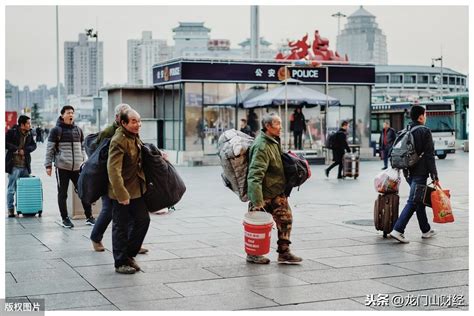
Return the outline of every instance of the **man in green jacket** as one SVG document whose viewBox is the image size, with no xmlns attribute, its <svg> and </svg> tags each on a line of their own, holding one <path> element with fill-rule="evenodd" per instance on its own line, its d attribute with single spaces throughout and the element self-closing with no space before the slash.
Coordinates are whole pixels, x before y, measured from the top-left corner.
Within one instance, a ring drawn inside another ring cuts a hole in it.
<svg viewBox="0 0 474 316">
<path fill-rule="evenodd" d="M 297 263 L 302 261 L 302 258 L 296 256 L 291 253 L 289 247 L 291 243 L 290 236 L 292 225 L 292 214 L 288 203 L 288 199 L 284 192 L 285 188 L 285 176 L 281 156 L 282 152 L 280 143 L 281 119 L 276 113 L 269 113 L 264 115 L 262 122 L 262 132 L 258 135 L 250 149 L 250 160 L 247 181 L 248 183 L 249 211 L 265 211 L 272 214 L 273 218 L 276 223 L 278 231 L 278 263 Z M 252 263 L 261 264 L 267 264 L 271 261 L 263 256 L 247 255 L 247 261 Z"/>
<path fill-rule="evenodd" d="M 111 200 L 106 193 L 102 198 L 102 208 L 93 228 L 90 237 L 94 250 L 100 252 L 105 251 L 105 248 L 102 243 L 103 236 L 108 226 L 112 220 L 112 207 Z M 98 146 L 102 140 L 113 137 L 116 131 L 120 125 L 120 118 L 121 114 L 132 108 L 127 104 L 123 103 L 119 104 L 115 107 L 115 119 L 113 123 L 108 126 L 102 131 L 99 134 L 96 141 Z M 149 249 L 141 248 L 138 254 L 143 254 L 149 251 L 147 250 Z"/>
<path fill-rule="evenodd" d="M 138 253 L 148 230 L 150 219 L 143 196 L 146 191 L 146 182 L 141 160 L 141 152 L 143 144 L 139 136 L 141 125 L 140 115 L 134 110 L 130 109 L 121 114 L 120 121 L 121 126 L 117 129 L 110 143 L 107 167 L 109 179 L 108 195 L 112 202 L 113 208 L 112 213 L 113 219 L 112 242 L 116 273 L 131 274 L 141 270 L 134 258 Z"/>
</svg>

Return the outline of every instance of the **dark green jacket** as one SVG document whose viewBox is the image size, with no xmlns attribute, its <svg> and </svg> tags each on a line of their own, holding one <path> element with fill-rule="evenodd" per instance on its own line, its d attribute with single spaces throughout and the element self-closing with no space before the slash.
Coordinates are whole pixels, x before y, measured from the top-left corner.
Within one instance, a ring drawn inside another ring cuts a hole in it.
<svg viewBox="0 0 474 316">
<path fill-rule="evenodd" d="M 119 127 L 112 138 L 110 143 L 108 160 L 107 165 L 109 180 L 108 194 L 111 199 L 122 201 L 129 199 L 135 199 L 141 197 L 146 190 L 145 179 L 141 161 L 141 148 L 143 144 L 138 135 L 134 135 L 122 127 Z"/>
<path fill-rule="evenodd" d="M 100 144 L 103 139 L 112 138 L 114 135 L 116 130 L 119 126 L 117 122 L 115 120 L 111 125 L 107 126 L 104 130 L 100 132 L 97 138 L 96 143 L 98 145 Z"/>
<path fill-rule="evenodd" d="M 253 205 L 263 206 L 263 200 L 273 198 L 284 192 L 285 188 L 285 179 L 283 166 L 281 158 L 282 151 L 279 141 L 267 135 L 262 131 L 255 140 L 250 150 L 250 159 L 247 179 L 248 185 L 248 196 Z"/>
</svg>

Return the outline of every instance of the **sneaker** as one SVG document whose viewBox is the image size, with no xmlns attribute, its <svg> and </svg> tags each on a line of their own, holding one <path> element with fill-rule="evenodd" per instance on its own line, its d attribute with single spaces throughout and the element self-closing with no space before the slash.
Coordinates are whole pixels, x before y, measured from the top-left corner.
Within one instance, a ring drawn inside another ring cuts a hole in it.
<svg viewBox="0 0 474 316">
<path fill-rule="evenodd" d="M 69 217 L 66 217 L 66 218 L 62 220 L 62 226 L 66 228 L 73 228 L 74 226 Z"/>
<path fill-rule="evenodd" d="M 124 274 L 133 274 L 137 272 L 138 271 L 134 268 L 128 265 L 122 265 L 122 266 L 115 268 L 115 270 L 117 273 Z"/>
<path fill-rule="evenodd" d="M 92 216 L 86 219 L 86 225 L 94 226 L 95 222 L 95 218 Z"/>
<path fill-rule="evenodd" d="M 393 238 L 397 240 L 402 243 L 409 243 L 409 240 L 406 238 L 405 238 L 404 234 L 401 233 L 395 230 L 393 230 L 389 235 Z"/>
<path fill-rule="evenodd" d="M 278 262 L 281 263 L 298 263 L 303 261 L 304 260 L 300 257 L 296 256 L 289 251 L 288 251 L 284 253 L 280 253 L 278 257 Z"/>
<path fill-rule="evenodd" d="M 425 239 L 430 238 L 438 234 L 437 233 L 435 230 L 431 230 L 425 233 L 422 233 L 422 238 Z"/>
<path fill-rule="evenodd" d="M 381 170 L 385 170 L 389 167 L 384 167 L 382 168 L 381 169 Z"/>
<path fill-rule="evenodd" d="M 149 250 L 145 248 L 143 248 L 141 247 L 138 252 L 138 254 L 146 254 Z"/>
<path fill-rule="evenodd" d="M 105 247 L 103 245 L 101 241 L 97 242 L 96 242 L 92 240 L 92 244 L 95 251 L 100 252 L 101 252 L 105 251 Z"/>
<path fill-rule="evenodd" d="M 8 209 L 8 217 L 11 218 L 16 217 L 15 214 L 14 209 L 10 209 L 9 211 Z"/>
<path fill-rule="evenodd" d="M 328 179 L 329 176 L 329 170 L 327 169 L 323 170 L 325 171 L 325 174 Z"/>
<path fill-rule="evenodd" d="M 135 260 L 132 258 L 128 258 L 128 265 L 136 270 L 137 272 L 142 270 Z"/>
<path fill-rule="evenodd" d="M 261 256 L 251 255 L 248 254 L 246 260 L 248 262 L 258 264 L 268 264 L 270 263 L 270 259 L 266 258 L 265 256 Z"/>
</svg>

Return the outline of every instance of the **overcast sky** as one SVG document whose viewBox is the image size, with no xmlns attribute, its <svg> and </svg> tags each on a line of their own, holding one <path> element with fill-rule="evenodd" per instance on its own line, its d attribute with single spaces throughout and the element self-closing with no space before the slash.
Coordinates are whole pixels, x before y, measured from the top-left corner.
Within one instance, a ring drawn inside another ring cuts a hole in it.
<svg viewBox="0 0 474 316">
<path fill-rule="evenodd" d="M 148 30 L 153 31 L 153 38 L 166 39 L 169 45 L 174 45 L 172 28 L 177 26 L 179 21 L 196 22 L 205 22 L 205 26 L 211 29 L 210 37 L 230 39 L 232 47 L 237 47 L 239 43 L 250 36 L 250 6 L 91 6 L 87 6 L 59 6 L 60 50 L 60 79 L 64 81 L 63 41 L 77 41 L 78 35 L 86 28 L 95 27 L 98 20 L 99 40 L 104 42 L 104 83 L 125 83 L 127 79 L 127 39 L 141 38 L 141 31 Z M 431 65 L 431 58 L 440 56 L 442 51 L 445 66 L 464 74 L 468 74 L 468 6 L 363 6 L 376 17 L 376 21 L 387 38 L 389 64 L 420 65 Z M 28 84 L 33 90 L 40 84 L 46 84 L 51 87 L 56 85 L 56 41 L 55 6 L 6 6 L 5 63 L 5 76 L 13 84 L 22 87 Z M 318 29 L 321 35 L 330 39 L 330 49 L 336 50 L 337 19 L 330 16 L 338 11 L 350 15 L 357 10 L 359 6 L 260 6 L 260 34 L 275 45 L 286 38 L 293 40 L 300 38 L 308 32 L 311 40 L 314 30 Z M 345 24 L 347 19 L 341 19 L 341 30 Z"/>
</svg>

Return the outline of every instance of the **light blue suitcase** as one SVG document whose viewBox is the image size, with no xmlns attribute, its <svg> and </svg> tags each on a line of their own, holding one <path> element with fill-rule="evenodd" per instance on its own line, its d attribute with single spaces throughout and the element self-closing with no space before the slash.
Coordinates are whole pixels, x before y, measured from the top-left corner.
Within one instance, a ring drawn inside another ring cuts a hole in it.
<svg viewBox="0 0 474 316">
<path fill-rule="evenodd" d="M 17 178 L 16 204 L 16 208 L 17 214 L 30 215 L 36 215 L 37 212 L 40 218 L 41 217 L 43 208 L 43 195 L 42 184 L 40 179 L 36 177 L 27 177 L 23 178 Z"/>
</svg>

